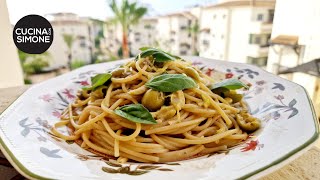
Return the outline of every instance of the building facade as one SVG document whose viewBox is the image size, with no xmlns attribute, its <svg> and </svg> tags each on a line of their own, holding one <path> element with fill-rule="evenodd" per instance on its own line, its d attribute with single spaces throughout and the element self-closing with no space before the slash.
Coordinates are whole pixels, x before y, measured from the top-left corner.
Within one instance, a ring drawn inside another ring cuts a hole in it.
<svg viewBox="0 0 320 180">
<path fill-rule="evenodd" d="M 158 40 L 159 47 L 160 47 L 174 54 L 181 55 L 192 55 L 194 54 L 193 50 L 197 43 L 194 39 L 193 34 L 190 30 L 197 22 L 197 18 L 189 12 L 183 12 L 179 13 L 175 13 L 162 16 L 158 17 L 158 22 L 157 27 L 158 33 L 155 35 Z"/>
<path fill-rule="evenodd" d="M 53 27 L 54 31 L 54 40 L 51 46 L 48 50 L 54 61 L 49 63 L 52 66 L 66 66 L 68 61 L 68 57 L 69 51 L 67 44 L 64 39 L 64 35 L 69 35 L 73 36 L 72 50 L 72 59 L 75 60 L 82 61 L 87 64 L 91 63 L 93 60 L 92 58 L 94 54 L 98 47 L 95 46 L 95 39 L 102 31 L 102 27 L 99 23 L 88 18 L 84 18 L 72 13 L 56 13 L 47 15 L 47 17 L 50 21 Z"/>
<path fill-rule="evenodd" d="M 267 70 L 276 74 L 278 74 L 279 70 L 289 67 L 294 67 L 300 64 L 305 63 L 320 58 L 320 53 L 319 49 L 320 45 L 320 25 L 319 21 L 320 17 L 320 13 L 319 9 L 320 5 L 320 1 L 316 0 L 297 1 L 283 0 L 276 2 L 275 16 L 271 40 L 274 44 L 269 51 Z M 320 115 L 320 78 L 315 76 L 309 75 L 304 73 L 296 72 L 296 73 L 285 75 L 280 75 L 283 77 L 293 81 L 305 87 L 314 103 L 318 116 Z M 288 4 L 290 4 L 290 9 L 288 9 Z"/>
<path fill-rule="evenodd" d="M 229 0 L 227 1 L 222 1 L 214 5 L 203 7 L 200 16 L 200 22 L 199 44 L 200 56 L 215 59 L 254 64 L 260 66 L 266 66 L 268 54 L 268 43 L 271 35 L 275 1 L 259 0 L 251 1 L 253 0 Z"/>
<path fill-rule="evenodd" d="M 102 49 L 107 56 L 114 56 L 118 55 L 118 52 L 121 47 L 122 37 L 122 29 L 120 25 L 121 24 L 114 24 L 112 21 L 112 19 L 107 19 L 106 22 L 103 27 L 104 35 L 103 44 L 101 49 Z"/>
<path fill-rule="evenodd" d="M 131 54 L 135 56 L 136 55 L 140 52 L 138 48 L 145 46 L 156 46 L 158 45 L 157 38 L 157 26 L 158 20 L 155 18 L 143 18 L 139 23 L 131 27 L 129 31 L 129 44 L 131 52 Z"/>
</svg>

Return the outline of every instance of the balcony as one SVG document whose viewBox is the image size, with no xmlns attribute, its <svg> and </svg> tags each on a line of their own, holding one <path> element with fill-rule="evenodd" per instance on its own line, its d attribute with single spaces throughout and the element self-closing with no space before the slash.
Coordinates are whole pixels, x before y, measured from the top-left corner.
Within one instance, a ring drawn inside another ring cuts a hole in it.
<svg viewBox="0 0 320 180">
<path fill-rule="evenodd" d="M 271 33 L 272 31 L 272 25 L 273 25 L 272 23 L 262 22 L 251 22 L 250 29 L 250 33 L 258 33 L 256 34 L 265 33 Z"/>
<path fill-rule="evenodd" d="M 261 46 L 257 44 L 250 44 L 248 48 L 248 53 L 247 51 L 248 56 L 255 57 L 263 57 L 268 56 L 269 51 L 269 47 L 267 46 Z"/>
</svg>

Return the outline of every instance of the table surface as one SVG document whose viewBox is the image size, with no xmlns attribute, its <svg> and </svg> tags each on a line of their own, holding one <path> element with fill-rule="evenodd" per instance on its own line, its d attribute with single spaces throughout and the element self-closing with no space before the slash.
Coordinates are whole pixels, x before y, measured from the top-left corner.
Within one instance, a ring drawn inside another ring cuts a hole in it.
<svg viewBox="0 0 320 180">
<path fill-rule="evenodd" d="M 289 180 L 296 179 L 320 179 L 320 144 L 318 141 L 318 144 L 310 149 L 310 150 L 289 164 L 274 172 L 262 178 L 264 180 L 274 180 L 285 179 Z M 21 86 L 19 87 L 0 89 L 0 113 L 4 111 L 14 100 L 26 90 L 27 90 L 29 86 Z M 0 151 L 0 180 L 15 180 L 26 179 L 18 173 L 14 169 L 11 165 L 2 154 Z"/>
</svg>

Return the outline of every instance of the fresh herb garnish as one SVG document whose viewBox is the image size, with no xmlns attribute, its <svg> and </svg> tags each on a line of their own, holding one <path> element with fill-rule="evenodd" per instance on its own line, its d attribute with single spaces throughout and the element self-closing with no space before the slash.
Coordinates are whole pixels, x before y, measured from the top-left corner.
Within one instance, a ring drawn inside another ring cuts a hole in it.
<svg viewBox="0 0 320 180">
<path fill-rule="evenodd" d="M 150 113 L 143 105 L 139 104 L 129 104 L 131 105 L 126 105 L 114 110 L 115 114 L 116 114 L 130 121 L 138 123 L 147 124 L 157 124 L 157 123 Z"/>
<path fill-rule="evenodd" d="M 160 91 L 163 92 L 175 92 L 175 91 L 187 89 L 196 87 L 197 85 L 192 78 L 189 77 L 183 74 L 163 74 L 153 78 L 145 84 L 148 87 L 154 90 Z"/>
<path fill-rule="evenodd" d="M 234 90 L 242 88 L 249 89 L 249 87 L 245 84 L 239 80 L 234 78 L 230 79 L 226 79 L 220 82 L 216 83 L 212 85 L 211 85 L 210 89 L 213 90 L 219 88 L 224 88 L 230 90 Z"/>
<path fill-rule="evenodd" d="M 103 85 L 104 84 L 110 79 L 111 79 L 112 75 L 111 73 L 107 73 L 103 74 L 98 74 L 93 77 L 91 77 L 91 86 L 87 87 L 83 87 L 84 90 L 94 90 L 98 87 Z"/>
<path fill-rule="evenodd" d="M 210 88 L 212 92 L 221 96 L 231 98 L 233 103 L 236 103 L 240 101 L 243 97 L 243 95 L 241 94 L 237 94 L 234 90 L 242 88 L 248 89 L 249 87 L 245 84 L 239 80 L 234 78 L 232 79 L 227 79 L 215 84 L 211 85 L 211 87 Z"/>
<path fill-rule="evenodd" d="M 180 57 L 176 56 L 173 55 L 160 49 L 155 48 L 151 47 L 143 47 L 139 49 L 142 51 L 139 55 L 136 56 L 135 60 L 138 60 L 140 56 L 140 58 L 144 58 L 150 56 L 152 56 L 155 62 L 161 62 L 172 61 L 177 59 L 181 59 Z"/>
</svg>

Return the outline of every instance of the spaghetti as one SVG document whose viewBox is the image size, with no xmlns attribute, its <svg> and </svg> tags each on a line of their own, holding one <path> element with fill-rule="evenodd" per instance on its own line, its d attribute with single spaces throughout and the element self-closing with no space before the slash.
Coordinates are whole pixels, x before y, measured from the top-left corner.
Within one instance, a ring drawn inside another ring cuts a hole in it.
<svg viewBox="0 0 320 180">
<path fill-rule="evenodd" d="M 151 56 L 129 61 L 122 67 L 113 71 L 111 81 L 92 90 L 79 90 L 77 98 L 64 112 L 60 121 L 56 123 L 52 129 L 52 133 L 65 140 L 76 140 L 81 146 L 117 159 L 122 163 L 128 160 L 140 162 L 157 163 L 177 161 L 220 151 L 236 145 L 248 137 L 246 130 L 242 124 L 244 122 L 260 126 L 259 121 L 248 113 L 244 102 L 233 102 L 231 98 L 214 93 L 208 87 L 212 83 L 212 79 L 189 63 L 180 59 L 158 63 Z M 197 86 L 173 92 L 158 92 L 150 89 L 145 83 L 162 74 L 185 74 L 195 80 Z M 114 112 L 120 107 L 132 104 L 141 104 L 149 110 L 156 123 L 148 124 L 130 121 Z M 70 130 L 70 135 L 61 134 L 57 129 L 62 126 L 68 126 Z"/>
</svg>

